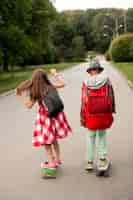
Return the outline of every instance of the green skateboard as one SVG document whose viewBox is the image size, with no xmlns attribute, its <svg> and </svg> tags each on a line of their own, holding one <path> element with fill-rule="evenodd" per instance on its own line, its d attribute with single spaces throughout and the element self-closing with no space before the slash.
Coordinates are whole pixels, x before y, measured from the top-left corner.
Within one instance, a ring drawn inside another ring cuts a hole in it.
<svg viewBox="0 0 133 200">
<path fill-rule="evenodd" d="M 55 179 L 56 177 L 57 169 L 51 169 L 44 168 L 40 169 L 42 170 L 42 178 L 47 179 Z"/>
</svg>

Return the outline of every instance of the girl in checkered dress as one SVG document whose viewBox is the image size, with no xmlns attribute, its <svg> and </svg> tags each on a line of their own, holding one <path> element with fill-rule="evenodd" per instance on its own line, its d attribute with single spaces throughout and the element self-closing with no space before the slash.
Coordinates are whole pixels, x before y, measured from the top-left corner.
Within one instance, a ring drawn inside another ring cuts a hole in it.
<svg viewBox="0 0 133 200">
<path fill-rule="evenodd" d="M 32 108 L 36 102 L 37 102 L 39 106 L 35 123 L 35 126 L 32 140 L 33 146 L 38 147 L 44 146 L 47 154 L 48 162 L 46 163 L 42 163 L 42 167 L 45 167 L 50 169 L 54 168 L 58 165 L 61 164 L 60 151 L 60 147 L 58 141 L 58 139 L 63 139 L 67 137 L 71 132 L 71 128 L 66 118 L 66 116 L 64 112 L 63 111 L 59 113 L 56 117 L 49 117 L 48 114 L 48 110 L 45 104 L 44 99 L 44 98 L 47 94 L 48 88 L 63 88 L 65 84 L 64 85 L 64 80 L 59 76 L 58 75 L 54 69 L 50 72 L 55 78 L 56 81 L 53 83 L 50 82 L 46 74 L 43 70 L 39 69 L 34 71 L 31 80 L 28 80 L 22 83 L 17 87 L 16 92 L 17 95 L 22 96 L 23 91 L 28 91 L 29 97 L 31 97 L 25 100 L 25 104 L 28 109 Z"/>
</svg>

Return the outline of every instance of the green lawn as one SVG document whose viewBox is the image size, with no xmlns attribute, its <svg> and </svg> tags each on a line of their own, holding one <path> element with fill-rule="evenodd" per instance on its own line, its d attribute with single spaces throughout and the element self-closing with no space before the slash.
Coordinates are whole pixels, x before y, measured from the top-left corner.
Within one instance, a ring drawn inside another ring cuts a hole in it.
<svg viewBox="0 0 133 200">
<path fill-rule="evenodd" d="M 117 67 L 127 78 L 129 80 L 133 82 L 133 62 L 129 62 L 131 63 L 113 63 L 113 65 Z"/>
<path fill-rule="evenodd" d="M 27 67 L 24 71 L 24 69 L 16 68 L 14 72 L 7 72 L 9 73 L 0 72 L 0 94 L 4 92 L 8 91 L 15 88 L 20 82 L 25 80 L 31 77 L 31 75 L 34 69 L 41 68 L 45 69 L 48 73 L 51 68 L 56 68 L 57 70 L 58 71 L 75 66 L 76 65 L 80 63 L 61 63 L 59 64 L 53 64 L 43 65 L 35 67 L 36 66 L 31 67 Z"/>
</svg>

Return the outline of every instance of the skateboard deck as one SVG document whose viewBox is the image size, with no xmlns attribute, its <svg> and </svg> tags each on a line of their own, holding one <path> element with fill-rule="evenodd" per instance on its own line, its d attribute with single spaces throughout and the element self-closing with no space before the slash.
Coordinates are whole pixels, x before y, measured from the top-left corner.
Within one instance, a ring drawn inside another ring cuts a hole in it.
<svg viewBox="0 0 133 200">
<path fill-rule="evenodd" d="M 57 170 L 58 169 L 51 169 L 43 168 L 41 169 L 42 171 L 42 178 L 47 179 L 55 179 L 56 178 Z"/>
<path fill-rule="evenodd" d="M 110 175 L 110 170 L 112 165 L 111 162 L 110 162 L 106 169 L 99 169 L 97 166 L 96 171 L 96 176 L 100 176 L 109 177 Z"/>
</svg>

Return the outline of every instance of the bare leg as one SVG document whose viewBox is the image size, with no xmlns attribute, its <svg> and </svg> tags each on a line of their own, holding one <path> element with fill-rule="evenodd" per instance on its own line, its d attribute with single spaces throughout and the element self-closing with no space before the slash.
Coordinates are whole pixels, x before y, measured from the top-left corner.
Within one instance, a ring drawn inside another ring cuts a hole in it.
<svg viewBox="0 0 133 200">
<path fill-rule="evenodd" d="M 49 163 L 53 163 L 53 157 L 54 157 L 52 149 L 52 145 L 45 145 L 45 149 L 47 154 L 48 160 Z"/>
<path fill-rule="evenodd" d="M 53 145 L 54 150 L 55 154 L 55 159 L 60 160 L 61 159 L 60 156 L 60 147 L 58 141 L 56 141 Z"/>
</svg>

